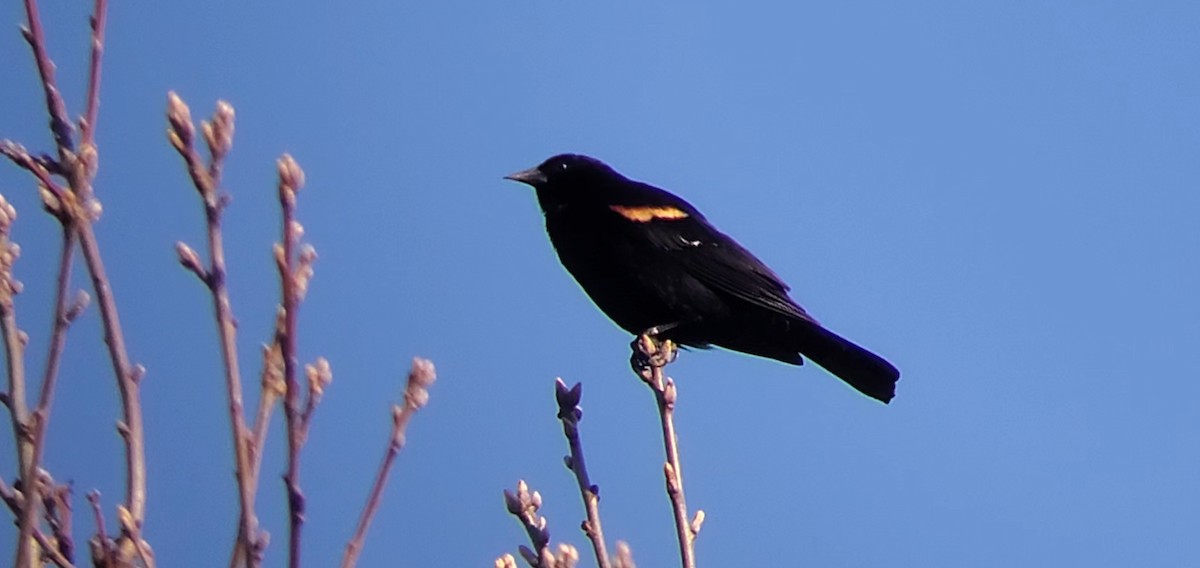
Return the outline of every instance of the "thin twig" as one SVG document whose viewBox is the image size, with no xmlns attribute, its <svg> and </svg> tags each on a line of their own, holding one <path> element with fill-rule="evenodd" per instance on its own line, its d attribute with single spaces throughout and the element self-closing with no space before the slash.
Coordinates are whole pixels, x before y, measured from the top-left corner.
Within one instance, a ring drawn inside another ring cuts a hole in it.
<svg viewBox="0 0 1200 568">
<path fill-rule="evenodd" d="M 49 57 L 36 0 L 23 0 L 29 25 L 22 31 L 33 52 L 42 84 L 59 159 L 57 164 L 47 159 L 29 161 L 35 166 L 24 166 L 36 175 L 45 189 L 42 196 L 47 208 L 58 217 L 68 216 L 75 229 L 100 308 L 105 338 L 122 402 L 122 421 L 117 425 L 126 447 L 126 496 L 124 510 L 128 517 L 122 522 L 123 538 L 133 538 L 132 532 L 139 532 L 145 514 L 146 484 L 144 435 L 138 382 L 144 371 L 141 367 L 134 368 L 129 362 L 115 300 L 104 267 L 92 224 L 100 215 L 100 205 L 92 197 L 91 183 L 99 161 L 93 144 L 88 144 L 81 155 L 76 156 L 73 138 L 73 128 L 62 97 L 55 83 L 54 64 Z M 96 0 L 93 17 L 93 68 L 89 80 L 86 122 L 89 132 L 93 132 L 99 101 L 99 69 L 107 4 L 104 0 Z M 63 192 L 48 179 L 49 165 L 54 165 L 55 173 L 67 179 L 71 192 Z M 133 547 L 142 548 L 141 539 L 134 538 Z M 46 192 L 53 193 L 48 200 Z"/>
<path fill-rule="evenodd" d="M 99 106 L 99 95 L 102 67 L 101 63 L 104 50 L 104 39 L 107 16 L 107 0 L 95 0 L 93 14 L 90 19 L 90 27 L 92 31 L 90 60 L 86 110 L 81 124 L 82 138 L 82 146 L 94 146 L 94 138 Z M 94 176 L 95 172 L 91 171 L 88 176 Z"/>
<path fill-rule="evenodd" d="M 302 441 L 307 439 L 312 418 L 324 392 L 324 387 L 330 383 L 332 378 L 328 362 L 323 358 L 318 358 L 315 364 L 306 365 L 305 369 L 308 380 L 308 386 L 302 411 L 300 417 L 300 429 Z"/>
<path fill-rule="evenodd" d="M 56 284 L 56 298 L 52 333 L 49 351 L 47 355 L 38 404 L 39 410 L 49 409 L 53 401 L 58 371 L 62 355 L 65 349 L 67 332 L 74 320 L 80 315 L 90 302 L 90 296 L 85 292 L 80 291 L 73 302 L 68 301 L 68 297 L 75 240 L 75 232 L 69 224 L 64 226 Z M 42 441 L 35 438 L 35 448 Z"/>
<path fill-rule="evenodd" d="M 27 383 L 24 355 L 28 337 L 17 326 L 14 297 L 21 291 L 21 285 L 16 279 L 12 270 L 21 250 L 10 238 L 12 226 L 16 219 L 16 209 L 0 195 L 0 332 L 3 338 L 6 364 L 7 388 L 5 402 L 9 411 L 14 438 L 22 497 L 20 501 L 21 509 L 17 515 L 19 533 L 15 555 L 14 566 L 21 568 L 31 567 L 36 550 L 35 544 L 31 539 L 40 498 L 39 482 L 34 461 L 33 430 L 37 427 L 31 422 L 27 404 Z"/>
<path fill-rule="evenodd" d="M 28 428 L 32 446 L 29 469 L 24 477 L 28 498 L 19 520 L 20 533 L 18 542 L 25 543 L 31 536 L 37 521 L 37 505 L 41 500 L 35 498 L 44 485 L 37 479 L 37 472 L 42 458 L 57 376 L 62 354 L 65 348 L 67 330 L 76 317 L 83 311 L 88 301 L 87 293 L 82 293 L 73 304 L 69 299 L 70 276 L 75 241 L 73 227 L 64 217 L 63 231 L 56 284 L 56 291 L 51 338 L 37 407 L 28 421 Z M 19 554 L 16 566 L 25 566 Z"/>
<path fill-rule="evenodd" d="M 260 397 L 251 439 L 247 444 L 250 455 L 250 483 L 252 487 L 258 487 L 262 458 L 262 450 L 265 446 L 272 413 L 278 402 L 284 395 L 286 388 L 283 379 L 283 367 L 278 338 L 282 334 L 283 318 L 280 310 L 276 315 L 274 338 L 271 343 L 263 347 L 263 365 L 260 381 Z M 237 568 L 244 565 L 245 547 L 235 545 L 229 564 L 230 568 Z M 244 534 L 240 527 L 236 543 L 243 542 Z"/>
<path fill-rule="evenodd" d="M 98 491 L 92 491 L 87 494 L 87 499 L 90 505 L 96 527 L 95 534 L 89 543 L 93 560 L 93 565 L 109 567 L 116 565 L 113 542 L 109 539 L 100 502 L 100 495 Z"/>
<path fill-rule="evenodd" d="M 50 192 L 50 196 L 42 195 L 43 201 L 49 211 L 61 218 L 62 212 L 61 202 L 66 198 L 66 192 L 59 183 L 54 180 L 50 171 L 43 162 L 34 157 L 22 146 L 10 140 L 0 140 L 0 152 L 18 166 L 32 173 L 37 179 L 41 187 Z"/>
<path fill-rule="evenodd" d="M 350 568 L 356 565 L 369 526 L 382 499 L 383 490 L 396 457 L 403 448 L 406 440 L 406 428 L 413 415 L 428 402 L 429 394 L 428 389 L 436 379 L 436 373 L 432 362 L 426 359 L 414 358 L 411 369 L 408 376 L 403 405 L 392 405 L 393 426 L 388 446 L 378 472 L 367 502 L 361 514 L 354 534 L 347 544 L 341 566 L 345 568 Z"/>
<path fill-rule="evenodd" d="M 73 513 L 71 503 L 71 489 L 69 485 L 56 485 L 47 472 L 42 486 L 50 488 L 43 496 L 43 508 L 45 521 L 50 527 L 56 548 L 66 560 L 73 563 L 75 546 L 72 531 L 72 525 Z"/>
<path fill-rule="evenodd" d="M 252 442 L 249 447 L 253 450 L 251 468 L 251 479 L 255 485 L 259 478 L 262 459 L 262 449 L 265 445 L 272 414 L 279 400 L 285 395 L 286 387 L 283 377 L 284 372 L 280 345 L 274 339 L 271 344 L 263 348 L 264 361 L 260 379 L 261 391 L 254 425 Z M 276 336 L 282 333 L 283 320 L 281 312 L 276 315 Z"/>
<path fill-rule="evenodd" d="M 528 486 L 524 480 L 518 480 L 516 494 L 504 489 L 504 497 L 507 511 L 520 521 L 527 534 L 533 547 L 532 549 L 522 545 L 518 548 L 521 555 L 533 568 L 552 568 L 552 563 L 546 562 L 545 553 L 549 551 L 550 536 L 547 519 L 538 513 L 542 503 L 541 495 L 536 491 L 530 491 Z"/>
<path fill-rule="evenodd" d="M 703 511 L 697 511 L 696 516 L 689 521 L 684 490 L 677 438 L 674 425 L 673 414 L 677 394 L 674 381 L 664 375 L 663 368 L 673 360 L 677 353 L 675 345 L 670 340 L 660 341 L 648 334 L 642 334 L 633 343 L 634 354 L 632 360 L 635 369 L 642 380 L 654 391 L 659 412 L 667 461 L 663 466 L 668 495 L 672 504 L 683 568 L 695 568 L 694 542 L 704 518 Z"/>
<path fill-rule="evenodd" d="M 202 124 L 211 157 L 206 169 L 194 145 L 194 128 L 187 105 L 173 91 L 169 96 L 168 115 L 170 140 L 184 160 L 204 207 L 210 263 L 207 268 L 202 267 L 197 254 L 184 243 L 177 243 L 181 263 L 198 276 L 210 291 L 220 344 L 235 459 L 235 472 L 240 510 L 237 546 L 243 547 L 248 566 L 253 567 L 260 565 L 265 542 L 259 533 L 254 507 L 256 487 L 249 454 L 250 433 L 245 422 L 242 388 L 236 342 L 236 325 L 226 284 L 226 270 L 221 223 L 222 215 L 226 201 L 219 192 L 221 165 L 232 144 L 234 125 L 234 110 L 227 102 L 219 101 L 212 121 Z"/>
<path fill-rule="evenodd" d="M 48 111 L 51 119 L 50 127 L 60 152 L 60 158 L 66 158 L 66 153 L 74 150 L 72 138 L 73 130 L 64 101 L 55 83 L 55 65 L 48 55 L 36 0 L 23 0 L 27 18 L 27 27 L 22 29 L 22 34 L 32 49 L 44 92 Z"/>
<path fill-rule="evenodd" d="M 72 562 L 61 553 L 45 535 L 40 530 L 35 527 L 31 536 L 54 563 L 62 568 L 73 568 Z M 19 515 L 23 509 L 22 505 L 14 490 L 0 477 L 0 501 L 3 501 L 15 515 Z"/>
<path fill-rule="evenodd" d="M 84 215 L 77 218 L 79 240 L 100 310 L 104 331 L 104 336 L 121 397 L 123 420 L 118 426 L 126 447 L 126 494 L 125 505 L 134 523 L 140 527 L 145 515 L 146 493 L 146 470 L 143 421 L 140 400 L 140 383 L 144 370 L 139 366 L 135 368 L 129 361 L 116 301 L 109 283 L 90 217 Z"/>
<path fill-rule="evenodd" d="M 284 479 L 288 497 L 289 513 L 289 535 L 288 562 L 290 568 L 300 568 L 301 532 L 304 520 L 305 499 L 299 484 L 299 459 L 304 440 L 304 428 L 299 385 L 297 378 L 296 332 L 297 312 L 299 296 L 295 272 L 296 256 L 294 251 L 300 237 L 299 225 L 295 219 L 296 192 L 303 186 L 303 172 L 290 156 L 286 155 L 278 161 L 279 179 L 278 187 L 283 219 L 282 241 L 276 248 L 277 267 L 280 273 L 283 318 L 284 324 L 278 337 L 284 369 L 285 392 L 284 409 L 288 445 L 287 468 Z"/>
<path fill-rule="evenodd" d="M 562 423 L 564 434 L 568 441 L 570 452 L 564 459 L 566 465 L 575 475 L 586 512 L 587 519 L 581 524 L 581 528 L 591 541 L 596 558 L 598 568 L 609 568 L 610 564 L 599 512 L 599 487 L 591 482 L 587 469 L 579 429 L 579 423 L 582 417 L 582 410 L 579 406 L 582 394 L 582 383 L 577 383 L 569 389 L 560 377 L 556 382 L 556 400 L 559 408 L 558 417 Z"/>
</svg>

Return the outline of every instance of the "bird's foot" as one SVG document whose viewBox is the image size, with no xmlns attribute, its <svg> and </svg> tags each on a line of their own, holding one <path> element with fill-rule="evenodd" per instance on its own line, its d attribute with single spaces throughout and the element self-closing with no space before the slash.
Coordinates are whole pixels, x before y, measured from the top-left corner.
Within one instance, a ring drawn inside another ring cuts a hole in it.
<svg viewBox="0 0 1200 568">
<path fill-rule="evenodd" d="M 669 324 L 662 326 L 656 326 L 647 330 L 633 340 L 631 344 L 632 352 L 630 363 L 634 372 L 640 375 L 645 375 L 655 368 L 661 368 L 674 361 L 678 354 L 677 345 L 669 339 L 661 339 L 657 336 L 679 324 Z"/>
</svg>

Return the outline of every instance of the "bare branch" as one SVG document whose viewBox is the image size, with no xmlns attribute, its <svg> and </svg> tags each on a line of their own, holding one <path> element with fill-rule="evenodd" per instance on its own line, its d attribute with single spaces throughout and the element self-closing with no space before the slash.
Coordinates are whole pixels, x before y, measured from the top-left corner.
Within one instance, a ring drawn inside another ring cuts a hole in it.
<svg viewBox="0 0 1200 568">
<path fill-rule="evenodd" d="M 92 491 L 87 494 L 87 499 L 90 505 L 96 527 L 96 531 L 93 537 L 89 541 L 93 565 L 97 567 L 110 567 L 116 565 L 116 558 L 113 541 L 109 538 L 105 525 L 104 518 L 100 502 L 100 492 Z"/>
<path fill-rule="evenodd" d="M 30 155 L 24 147 L 10 140 L 0 140 L 0 152 L 18 166 L 32 173 L 38 181 L 42 195 L 43 203 L 48 212 L 61 220 L 64 216 L 64 201 L 69 200 L 73 202 L 73 198 L 52 178 L 52 172 L 47 168 L 45 163 Z"/>
<path fill-rule="evenodd" d="M 198 254 L 185 243 L 177 243 L 176 248 L 181 264 L 200 278 L 210 291 L 220 344 L 235 457 L 235 472 L 240 509 L 238 545 L 244 549 L 244 557 L 250 567 L 258 566 L 262 561 L 265 539 L 259 532 L 254 506 L 257 482 L 250 456 L 251 435 L 245 421 L 243 397 L 236 342 L 237 327 L 226 284 L 226 269 L 221 224 L 223 200 L 218 197 L 221 163 L 232 144 L 234 112 L 231 106 L 223 102 L 219 103 L 212 124 L 203 123 L 211 158 L 207 169 L 200 161 L 199 154 L 194 146 L 194 128 L 187 105 L 174 93 L 170 93 L 168 109 L 171 142 L 183 158 L 204 206 L 210 262 L 207 268 L 203 266 Z"/>
<path fill-rule="evenodd" d="M 73 151 L 73 128 L 69 119 L 65 103 L 55 83 L 55 65 L 48 55 L 36 0 L 23 0 L 27 18 L 27 27 L 22 28 L 22 34 L 32 49 L 44 92 L 48 111 L 51 119 L 50 127 L 60 152 L 60 159 L 63 151 Z"/>
<path fill-rule="evenodd" d="M 564 434 L 568 441 L 570 452 L 564 459 L 566 467 L 574 473 L 576 478 L 586 512 L 587 519 L 581 524 L 581 528 L 591 541 L 599 568 L 609 568 L 610 564 L 599 513 L 599 487 L 591 482 L 586 466 L 579 430 L 579 423 L 582 418 L 582 409 L 578 406 L 582 395 L 582 386 L 579 382 L 569 389 L 560 377 L 556 382 L 556 400 L 559 408 L 558 417 L 562 423 Z"/>
<path fill-rule="evenodd" d="M 107 0 L 95 0 L 93 12 L 89 23 L 92 31 L 91 40 L 91 50 L 85 115 L 81 121 L 82 141 L 82 148 L 94 147 L 94 136 L 98 115 L 100 82 L 101 84 L 102 57 L 104 50 L 104 39 L 107 16 Z M 95 170 L 93 166 L 88 173 L 89 177 L 94 177 Z"/>
<path fill-rule="evenodd" d="M 256 416 L 252 441 L 249 447 L 253 450 L 252 461 L 252 478 L 256 484 L 259 478 L 262 455 L 262 449 L 265 445 L 272 412 L 279 400 L 285 396 L 286 388 L 281 347 L 276 339 L 270 345 L 263 346 L 263 366 L 260 379 L 261 391 L 258 410 Z M 277 338 L 283 334 L 282 328 L 284 324 L 282 310 L 276 313 L 275 336 Z"/>
<path fill-rule="evenodd" d="M 292 157 L 285 154 L 278 162 L 279 181 L 278 190 L 282 213 L 282 242 L 275 247 L 277 267 L 280 272 L 283 322 L 276 339 L 280 346 L 284 372 L 285 393 L 284 410 L 288 442 L 287 470 L 284 477 L 289 507 L 289 568 L 300 568 L 301 533 L 304 520 L 305 500 L 299 484 L 299 455 L 304 442 L 304 423 L 300 389 L 297 379 L 296 331 L 297 311 L 300 299 L 296 276 L 296 249 L 302 230 L 295 218 L 296 194 L 305 182 L 303 172 Z"/>
<path fill-rule="evenodd" d="M 27 378 L 24 358 L 27 338 L 17 325 L 15 309 L 15 297 L 21 290 L 21 284 L 17 281 L 13 272 L 14 265 L 20 254 L 20 246 L 11 241 L 11 230 L 17 215 L 15 208 L 0 194 L 0 328 L 5 354 L 7 383 L 6 400 L 10 416 L 15 445 L 22 497 L 19 502 L 22 508 L 17 514 L 19 530 L 14 566 L 22 568 L 32 565 L 35 546 L 31 539 L 39 503 L 39 485 L 34 462 L 34 429 L 27 406 Z"/>
<path fill-rule="evenodd" d="M 82 292 L 73 304 L 68 297 L 75 239 L 73 228 L 69 222 L 64 222 L 56 285 L 56 296 L 50 345 L 43 376 L 38 404 L 27 424 L 32 444 L 30 463 L 24 478 L 30 498 L 26 500 L 26 506 L 21 513 L 19 521 L 20 532 L 18 542 L 24 543 L 31 537 L 36 524 L 38 499 L 34 498 L 46 484 L 35 478 L 42 459 L 53 397 L 62 354 L 65 348 L 67 330 L 72 322 L 88 303 L 88 295 Z M 19 560 L 16 566 L 25 566 Z"/>
<path fill-rule="evenodd" d="M 677 393 L 674 381 L 664 375 L 663 367 L 673 361 L 677 353 L 676 346 L 669 340 L 660 342 L 651 335 L 643 334 L 634 340 L 631 362 L 635 371 L 655 394 L 659 411 L 667 462 L 663 465 L 668 495 L 672 504 L 683 568 L 695 568 L 694 542 L 704 518 L 702 512 L 698 512 L 694 519 L 689 519 L 685 498 L 677 438 L 674 425 L 673 414 Z"/>
<path fill-rule="evenodd" d="M 126 508 L 130 514 L 133 524 L 140 528 L 145 515 L 146 491 L 146 469 L 143 420 L 140 399 L 140 367 L 135 368 L 129 361 L 116 302 L 105 269 L 90 217 L 85 214 L 75 217 L 81 247 L 100 309 L 106 343 L 121 397 L 123 419 L 118 428 L 124 440 L 126 448 Z"/>
<path fill-rule="evenodd" d="M 271 344 L 263 346 L 263 367 L 261 372 L 259 404 L 254 424 L 252 437 L 247 446 L 251 462 L 250 484 L 254 487 L 258 486 L 262 457 L 262 448 L 264 448 L 272 414 L 278 402 L 284 395 L 286 388 L 283 378 L 283 366 L 278 338 L 282 333 L 283 320 L 282 309 L 276 312 L 274 338 Z M 230 560 L 229 568 L 237 568 L 244 564 L 245 547 L 236 545 Z M 269 536 L 264 531 L 260 533 L 263 539 L 263 549 Z M 237 543 L 243 543 L 244 534 L 240 528 Z"/>
<path fill-rule="evenodd" d="M 341 568 L 350 568 L 356 565 L 369 526 L 382 499 L 382 494 L 395 459 L 405 445 L 407 424 L 415 413 L 427 403 L 429 396 L 428 389 L 436 379 L 436 373 L 432 362 L 426 359 L 414 358 L 408 378 L 404 396 L 404 405 L 393 405 L 393 427 L 388 446 L 378 472 L 367 502 L 361 514 L 354 534 L 348 542 L 342 561 Z"/>
<path fill-rule="evenodd" d="M 53 62 L 49 58 L 36 0 L 23 0 L 29 25 L 22 31 L 33 52 L 43 87 L 58 155 L 57 162 L 47 158 L 32 158 L 13 143 L 0 143 L 0 151 L 36 176 L 40 182 L 43 202 L 51 213 L 74 229 L 84 257 L 100 309 L 105 338 L 122 402 L 122 420 L 117 425 L 126 447 L 126 496 L 124 509 L 128 514 L 128 522 L 123 522 L 123 543 L 138 548 L 143 544 L 133 537 L 140 529 L 145 512 L 146 485 L 144 435 L 138 381 L 142 372 L 130 365 L 115 301 L 92 226 L 101 213 L 100 203 L 93 199 L 91 183 L 97 168 L 98 157 L 93 140 L 99 102 L 100 67 L 107 3 L 103 0 L 96 0 L 92 21 L 92 63 L 89 78 L 87 110 L 83 119 L 87 142 L 77 155 L 73 138 L 74 132 L 62 97 L 55 83 Z M 70 191 L 65 191 L 50 178 L 51 173 L 62 176 L 67 180 Z M 120 546 L 123 554 L 129 546 Z"/>
</svg>

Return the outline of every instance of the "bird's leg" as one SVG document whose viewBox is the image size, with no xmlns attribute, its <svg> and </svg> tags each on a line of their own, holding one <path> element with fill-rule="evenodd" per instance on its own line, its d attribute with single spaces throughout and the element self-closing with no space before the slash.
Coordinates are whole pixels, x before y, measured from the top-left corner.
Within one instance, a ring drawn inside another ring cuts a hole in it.
<svg viewBox="0 0 1200 568">
<path fill-rule="evenodd" d="M 646 376 L 652 368 L 660 368 L 674 361 L 678 353 L 677 345 L 669 339 L 659 339 L 660 334 L 677 327 L 680 323 L 670 323 L 649 328 L 632 341 L 631 366 L 635 373 Z"/>
</svg>

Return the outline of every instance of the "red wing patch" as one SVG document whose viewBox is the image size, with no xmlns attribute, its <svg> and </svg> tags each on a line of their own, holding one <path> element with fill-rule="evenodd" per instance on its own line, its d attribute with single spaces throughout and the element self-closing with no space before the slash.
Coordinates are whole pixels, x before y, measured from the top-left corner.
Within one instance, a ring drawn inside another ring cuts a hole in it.
<svg viewBox="0 0 1200 568">
<path fill-rule="evenodd" d="M 631 221 L 642 223 L 646 223 L 655 220 L 676 220 L 686 218 L 690 216 L 684 211 L 678 208 L 669 206 L 632 206 L 610 205 L 610 209 Z"/>
</svg>

